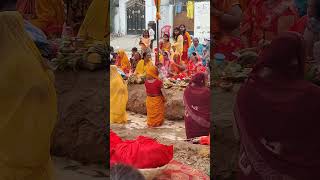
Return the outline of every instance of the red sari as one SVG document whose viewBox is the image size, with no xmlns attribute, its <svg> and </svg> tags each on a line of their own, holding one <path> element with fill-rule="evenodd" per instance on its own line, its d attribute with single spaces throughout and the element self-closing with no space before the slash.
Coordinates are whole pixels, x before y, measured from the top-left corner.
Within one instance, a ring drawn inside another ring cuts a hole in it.
<svg viewBox="0 0 320 180">
<path fill-rule="evenodd" d="M 309 18 L 307 15 L 306 15 L 302 17 L 288 30 L 292 31 L 297 32 L 301 34 L 303 34 L 307 26 Z"/>
<path fill-rule="evenodd" d="M 237 59 L 237 56 L 236 56 L 231 53 L 239 51 L 240 49 L 244 48 L 244 47 L 243 43 L 242 43 L 240 38 L 227 36 L 225 36 L 221 38 L 217 44 L 217 45 L 214 49 L 214 53 L 221 53 L 225 55 L 226 59 L 226 60 L 231 61 Z"/>
<path fill-rule="evenodd" d="M 279 34 L 278 29 L 278 24 L 281 17 L 285 17 L 292 16 L 298 18 L 298 14 L 293 1 L 291 0 L 280 0 L 275 3 L 272 8 L 266 6 L 266 0 L 252 0 L 244 14 L 244 18 L 241 24 L 240 32 L 241 36 L 245 37 L 248 41 L 250 47 L 257 47 L 260 41 L 264 39 L 270 41 Z"/>
<path fill-rule="evenodd" d="M 210 132 L 210 116 L 211 94 L 209 88 L 205 87 L 205 73 L 198 73 L 193 76 L 189 85 L 185 90 L 184 93 L 185 115 L 185 121 L 186 135 L 188 139 L 191 138 L 203 136 L 207 136 Z"/>
<path fill-rule="evenodd" d="M 256 180 L 273 179 L 294 180 L 320 179 L 319 168 L 320 170 L 320 155 L 319 131 L 320 123 L 319 119 L 320 93 L 320 88 L 304 80 L 304 49 L 302 37 L 294 33 L 286 33 L 273 41 L 269 47 L 263 52 L 259 62 L 250 76 L 248 80 L 240 89 L 237 96 L 235 108 L 235 120 L 239 131 L 241 150 L 240 148 L 239 168 L 241 169 L 238 180 Z M 298 60 L 298 65 L 293 65 L 292 60 Z"/>
</svg>

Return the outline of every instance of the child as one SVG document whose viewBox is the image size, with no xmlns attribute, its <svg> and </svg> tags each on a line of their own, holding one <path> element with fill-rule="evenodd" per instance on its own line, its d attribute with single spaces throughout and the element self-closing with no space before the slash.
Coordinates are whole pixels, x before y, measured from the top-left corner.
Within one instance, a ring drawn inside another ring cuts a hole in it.
<svg viewBox="0 0 320 180">
<path fill-rule="evenodd" d="M 139 53 L 137 48 L 135 46 L 133 49 L 132 47 L 131 53 L 132 51 L 131 59 L 130 57 L 131 71 L 133 72 L 135 71 L 137 64 L 141 59 L 141 55 Z"/>
<path fill-rule="evenodd" d="M 148 66 L 146 72 L 146 78 L 145 85 L 147 97 L 146 99 L 147 117 L 147 125 L 150 127 L 157 127 L 162 125 L 164 121 L 164 116 L 165 110 L 164 105 L 165 107 L 165 100 L 162 91 L 163 86 L 163 82 L 159 79 L 158 75 L 159 75 L 158 69 L 154 66 Z"/>
</svg>

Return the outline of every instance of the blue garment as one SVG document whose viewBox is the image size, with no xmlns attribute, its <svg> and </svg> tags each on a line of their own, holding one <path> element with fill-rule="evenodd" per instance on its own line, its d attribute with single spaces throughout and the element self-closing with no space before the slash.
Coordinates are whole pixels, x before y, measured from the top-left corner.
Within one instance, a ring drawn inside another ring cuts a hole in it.
<svg viewBox="0 0 320 180">
<path fill-rule="evenodd" d="M 307 14 L 307 0 L 295 0 L 295 3 L 298 10 L 299 14 L 301 17 Z"/>
<path fill-rule="evenodd" d="M 196 49 L 195 46 L 192 44 L 190 48 L 188 50 L 188 57 L 190 57 L 191 56 L 193 52 L 197 52 L 200 56 L 201 55 L 203 54 L 204 46 L 203 45 L 199 43 L 199 44 Z"/>
<path fill-rule="evenodd" d="M 178 14 L 182 12 L 182 2 L 178 2 L 176 6 L 176 13 L 178 13 Z"/>
</svg>

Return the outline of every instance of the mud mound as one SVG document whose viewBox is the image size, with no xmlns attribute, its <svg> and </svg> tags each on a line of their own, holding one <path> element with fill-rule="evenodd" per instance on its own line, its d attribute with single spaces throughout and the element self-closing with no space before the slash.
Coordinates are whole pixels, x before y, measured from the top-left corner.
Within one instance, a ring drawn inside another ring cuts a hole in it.
<svg viewBox="0 0 320 180">
<path fill-rule="evenodd" d="M 107 115 L 106 111 L 107 99 L 107 88 L 109 84 L 107 81 L 107 74 L 105 71 L 95 72 L 90 72 L 83 71 L 79 72 L 56 72 L 56 86 L 57 92 L 59 117 L 53 134 L 52 147 L 52 153 L 57 156 L 63 156 L 85 163 L 106 163 L 107 156 L 106 145 L 106 123 L 106 119 Z"/>
<path fill-rule="evenodd" d="M 175 89 L 165 89 L 164 94 L 166 98 L 166 112 L 165 117 L 166 119 L 175 120 L 179 120 L 183 119 L 184 115 L 183 95 L 183 91 L 182 91 Z M 146 96 L 145 89 L 144 85 L 130 84 L 128 87 L 129 94 L 129 98 L 127 106 L 127 110 L 137 113 L 146 115 L 146 107 L 145 102 Z"/>
</svg>

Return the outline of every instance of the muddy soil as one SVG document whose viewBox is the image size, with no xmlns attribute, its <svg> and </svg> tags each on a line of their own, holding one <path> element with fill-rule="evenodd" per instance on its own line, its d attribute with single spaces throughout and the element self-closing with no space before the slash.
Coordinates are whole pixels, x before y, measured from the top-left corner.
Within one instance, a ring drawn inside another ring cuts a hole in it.
<svg viewBox="0 0 320 180">
<path fill-rule="evenodd" d="M 184 116 L 183 94 L 183 92 L 184 91 L 172 88 L 170 89 L 165 89 L 164 92 L 164 97 L 166 98 L 166 102 L 165 107 L 166 108 L 165 115 L 166 119 L 175 120 L 182 120 Z M 142 83 L 142 85 L 134 84 L 129 84 L 128 86 L 129 98 L 127 106 L 127 110 L 133 112 L 146 115 L 146 109 L 145 100 L 146 98 L 145 87 Z"/>
<path fill-rule="evenodd" d="M 129 119 L 128 124 L 124 125 L 111 124 L 110 126 L 113 131 L 118 134 L 121 138 L 126 139 L 135 139 L 136 137 L 141 135 L 156 138 L 160 143 L 168 145 L 174 145 L 174 159 L 190 166 L 196 169 L 200 170 L 206 174 L 210 175 L 210 150 L 209 146 L 193 144 L 183 141 L 186 139 L 184 121 L 176 121 L 166 120 L 163 126 L 156 128 L 147 128 L 146 123 L 146 116 L 144 115 L 129 112 Z"/>
<path fill-rule="evenodd" d="M 213 159 L 213 170 L 215 175 L 224 180 L 228 179 L 233 180 L 232 176 L 236 173 L 237 169 L 237 165 L 239 145 L 238 141 L 235 138 L 233 131 L 233 121 L 234 117 L 233 112 L 233 108 L 235 101 L 236 94 L 239 88 L 239 85 L 237 85 L 232 92 L 225 92 L 217 88 L 213 88 L 212 93 L 212 116 L 215 128 L 214 127 L 215 134 L 214 132 Z"/>
<path fill-rule="evenodd" d="M 52 154 L 56 156 L 61 156 L 86 163 L 97 163 L 106 164 L 107 156 L 106 140 L 107 134 L 106 128 L 107 120 L 107 103 L 109 98 L 107 95 L 107 89 L 109 85 L 108 80 L 108 73 L 105 71 L 100 71 L 92 72 L 83 71 L 79 72 L 56 72 L 56 86 L 58 102 L 58 118 L 53 135 L 52 146 Z"/>
</svg>

